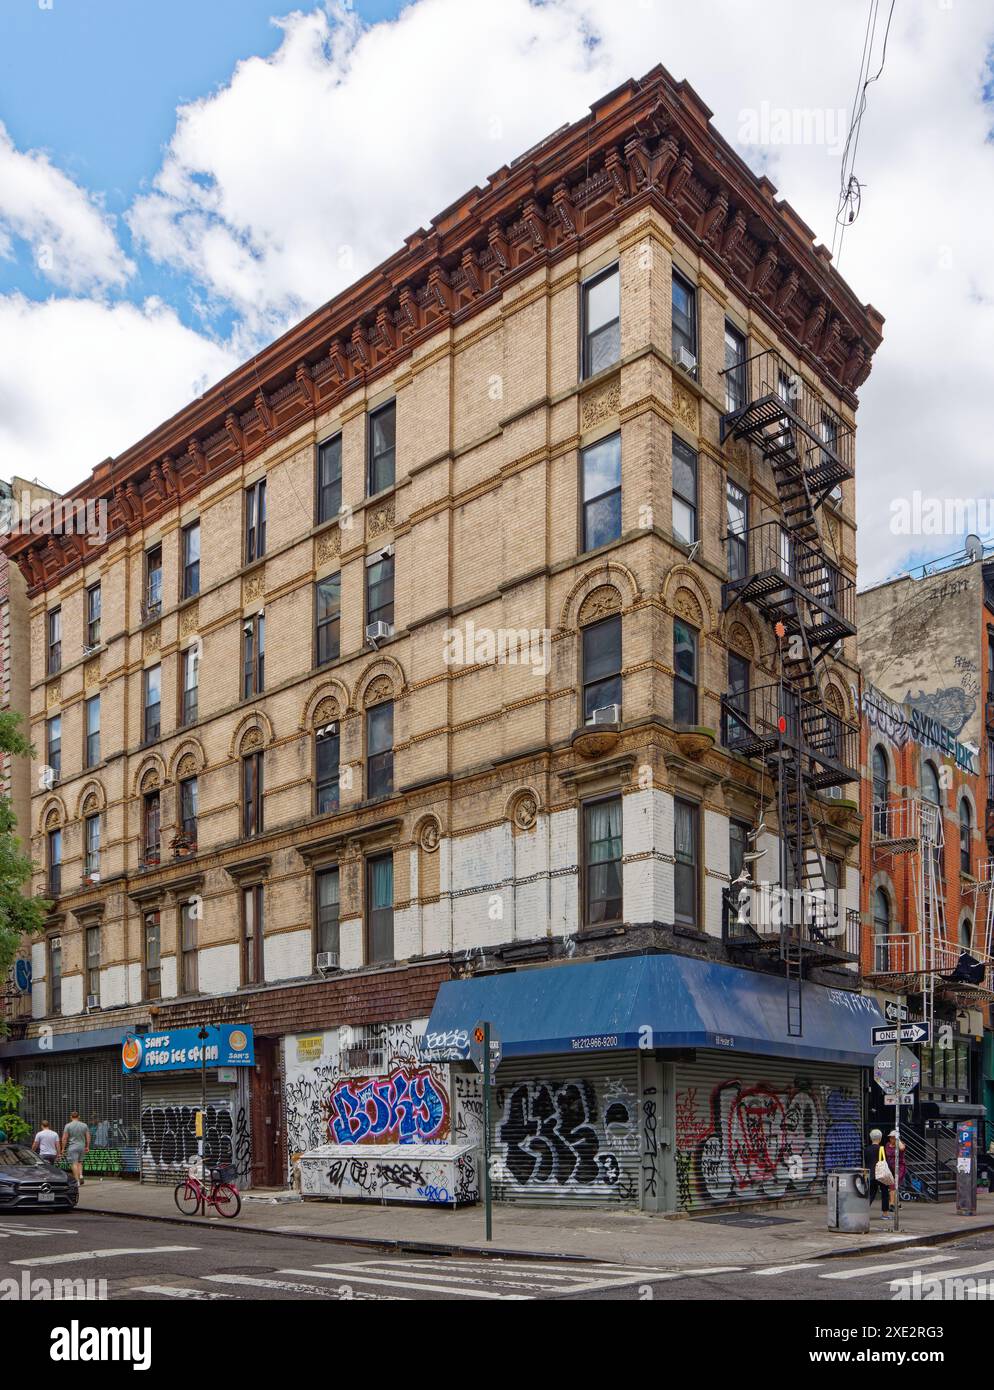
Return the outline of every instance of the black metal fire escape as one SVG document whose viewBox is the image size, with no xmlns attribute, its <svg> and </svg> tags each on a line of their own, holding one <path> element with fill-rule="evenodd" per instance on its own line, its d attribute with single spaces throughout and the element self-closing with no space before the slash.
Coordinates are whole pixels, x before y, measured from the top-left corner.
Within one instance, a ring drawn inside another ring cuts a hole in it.
<svg viewBox="0 0 994 1390">
<path fill-rule="evenodd" d="M 726 536 L 730 578 L 723 586 L 723 608 L 739 602 L 755 605 L 774 630 L 780 624 L 780 681 L 723 698 L 726 746 L 764 763 L 776 788 L 781 850 L 780 885 L 804 890 L 806 903 L 827 902 L 829 886 L 810 794 L 857 779 L 858 731 L 825 705 L 818 668 L 842 639 L 855 633 L 855 584 L 826 556 L 818 523 L 818 510 L 844 480 L 851 478 L 851 431 L 817 394 L 811 391 L 777 352 L 769 350 L 731 368 L 730 408 L 721 418 L 721 439 L 743 439 L 758 449 L 770 467 L 780 503 L 780 515 Z M 800 1036 L 803 1030 L 802 991 L 806 953 L 825 961 L 858 959 L 851 922 L 842 930 L 815 910 L 805 922 L 784 916 L 774 932 L 761 922 L 727 940 L 745 949 L 777 949 L 787 978 L 788 1035 Z"/>
</svg>

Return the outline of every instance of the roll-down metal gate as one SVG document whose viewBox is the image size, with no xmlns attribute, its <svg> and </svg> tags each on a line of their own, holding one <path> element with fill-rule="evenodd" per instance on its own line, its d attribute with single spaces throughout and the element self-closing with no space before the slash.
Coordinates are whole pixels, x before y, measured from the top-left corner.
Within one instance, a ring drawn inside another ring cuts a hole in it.
<svg viewBox="0 0 994 1390">
<path fill-rule="evenodd" d="M 546 1202 L 575 1201 L 587 1204 L 637 1205 L 639 1195 L 638 1059 L 636 1053 L 580 1053 L 562 1057 L 515 1059 L 502 1063 L 498 1071 L 492 1110 L 495 1198 L 505 1201 Z"/>
<path fill-rule="evenodd" d="M 173 1184 L 182 1178 L 197 1155 L 196 1112 L 200 1109 L 202 1096 L 200 1075 L 191 1073 L 184 1076 L 143 1080 L 141 1095 L 141 1181 Z M 234 1140 L 236 1095 L 234 1087 L 209 1080 L 207 1086 L 207 1104 L 205 1134 L 206 1156 L 209 1163 L 233 1163 L 235 1152 Z"/>
<path fill-rule="evenodd" d="M 814 1195 L 825 1191 L 827 1171 L 862 1165 L 861 1073 L 858 1067 L 702 1052 L 693 1064 L 677 1064 L 675 1071 L 675 1153 L 679 1208 L 690 1210 L 713 1208 L 732 1203 Z"/>
</svg>

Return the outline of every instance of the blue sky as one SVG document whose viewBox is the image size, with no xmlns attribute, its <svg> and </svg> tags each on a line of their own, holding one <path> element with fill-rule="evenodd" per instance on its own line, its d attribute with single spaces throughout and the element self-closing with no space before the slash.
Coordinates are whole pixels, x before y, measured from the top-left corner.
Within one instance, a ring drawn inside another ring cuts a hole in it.
<svg viewBox="0 0 994 1390">
<path fill-rule="evenodd" d="M 264 0 L 0 0 L 0 478 L 16 473 L 68 490 L 101 460 L 121 452 L 305 313 L 343 290 L 465 191 L 623 82 L 660 63 L 691 83 L 714 112 L 714 123 L 755 169 L 763 169 L 824 244 L 831 244 L 840 178 L 839 140 L 779 137 L 763 113 L 821 116 L 833 131 L 845 128 L 857 80 L 869 0 L 523 0 L 411 0 L 404 8 L 378 0 L 301 0 L 297 9 Z M 988 251 L 994 216 L 993 12 L 985 5 L 898 2 L 881 79 L 871 88 L 859 146 L 860 217 L 847 232 L 840 267 L 856 293 L 886 315 L 885 340 L 863 392 L 858 424 L 860 560 L 866 582 L 901 568 L 909 558 L 952 552 L 963 536 L 903 537 L 889 527 L 892 503 L 917 491 L 983 498 L 990 469 L 986 411 L 994 349 L 994 260 Z"/>
</svg>

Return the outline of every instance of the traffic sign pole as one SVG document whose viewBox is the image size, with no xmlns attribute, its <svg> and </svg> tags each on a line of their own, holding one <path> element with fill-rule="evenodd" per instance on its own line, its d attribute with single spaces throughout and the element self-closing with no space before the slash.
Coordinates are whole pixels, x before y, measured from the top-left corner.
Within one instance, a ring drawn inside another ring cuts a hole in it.
<svg viewBox="0 0 994 1390">
<path fill-rule="evenodd" d="M 895 1171 L 895 1190 L 894 1229 L 895 1235 L 900 1229 L 900 1143 L 901 1080 L 900 1073 L 900 1058 L 902 1026 L 898 1022 L 895 1038 L 895 1082 L 897 1086 L 897 1102 L 895 1106 L 895 1151 L 894 1155 Z M 898 996 L 898 1016 L 900 1020 L 905 1003 L 904 996 Z"/>
</svg>

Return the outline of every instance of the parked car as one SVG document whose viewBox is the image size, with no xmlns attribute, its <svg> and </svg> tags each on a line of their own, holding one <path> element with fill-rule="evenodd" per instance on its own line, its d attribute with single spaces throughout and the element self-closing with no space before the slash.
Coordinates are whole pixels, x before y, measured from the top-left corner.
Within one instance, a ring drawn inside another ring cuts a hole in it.
<svg viewBox="0 0 994 1390">
<path fill-rule="evenodd" d="M 42 1159 L 28 1145 L 0 1141 L 0 1212 L 10 1209 L 27 1210 L 73 1209 L 77 1204 L 79 1195 L 78 1184 L 71 1174 Z"/>
</svg>

